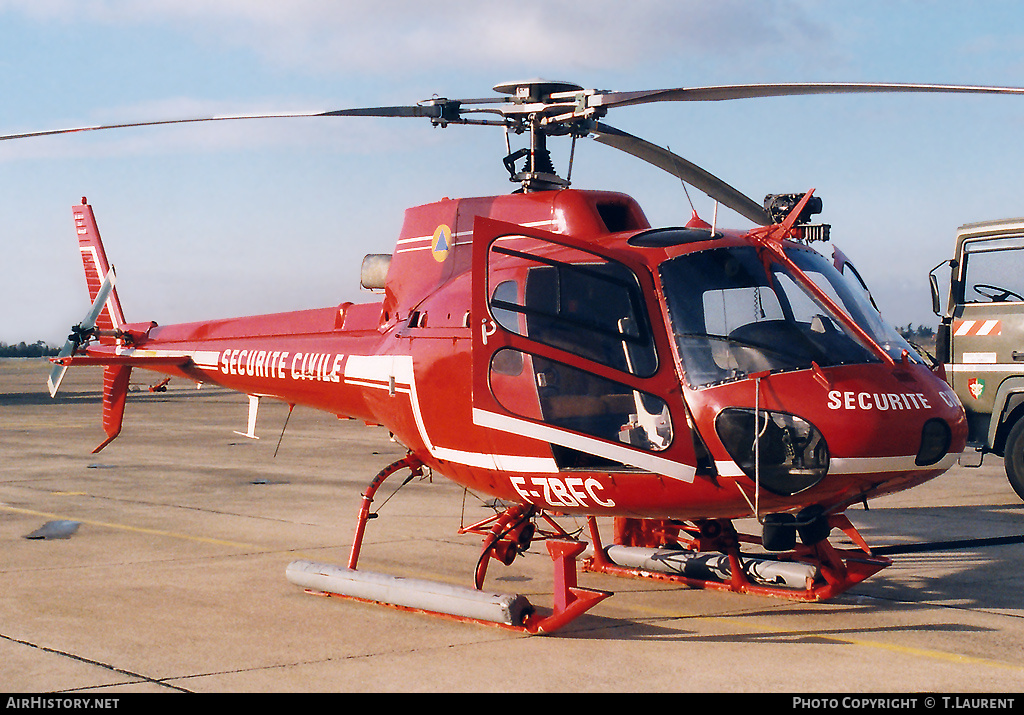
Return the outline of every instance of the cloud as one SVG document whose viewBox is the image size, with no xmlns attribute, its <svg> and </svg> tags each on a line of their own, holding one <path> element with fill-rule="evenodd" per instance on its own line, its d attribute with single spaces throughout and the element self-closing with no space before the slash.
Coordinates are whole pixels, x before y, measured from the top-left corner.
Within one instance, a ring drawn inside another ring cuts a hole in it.
<svg viewBox="0 0 1024 715">
<path fill-rule="evenodd" d="M 664 2 L 657 0 L 634 0 L 628 4 L 609 0 L 482 2 L 478 0 L 438 0 L 428 3 L 412 3 L 405 0 L 377 0 L 373 3 L 325 0 L 219 0 L 0 0 L 0 11 L 19 13 L 35 21 L 68 21 L 129 27 L 158 25 L 173 28 L 201 42 L 247 49 L 274 65 L 325 73 L 341 72 L 388 75 L 413 68 L 439 70 L 471 69 L 485 71 L 512 67 L 563 67 L 582 70 L 626 69 L 637 64 L 682 57 L 772 56 L 796 45 L 814 44 L 824 51 L 830 34 L 801 3 L 791 0 L 772 0 L 753 4 L 739 0 Z"/>
</svg>

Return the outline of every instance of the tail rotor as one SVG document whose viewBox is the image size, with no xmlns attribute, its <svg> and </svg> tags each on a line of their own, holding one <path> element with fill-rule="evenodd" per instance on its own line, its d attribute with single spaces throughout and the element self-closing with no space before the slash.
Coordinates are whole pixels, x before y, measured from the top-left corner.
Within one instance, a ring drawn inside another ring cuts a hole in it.
<svg viewBox="0 0 1024 715">
<path fill-rule="evenodd" d="M 101 285 L 90 310 L 79 324 L 73 326 L 67 340 L 53 361 L 54 365 L 48 378 L 47 382 L 51 397 L 55 397 L 68 366 L 62 364 L 63 359 L 73 356 L 75 352 L 95 334 L 96 322 L 106 303 L 115 283 L 115 276 L 114 269 L 110 268 Z"/>
</svg>

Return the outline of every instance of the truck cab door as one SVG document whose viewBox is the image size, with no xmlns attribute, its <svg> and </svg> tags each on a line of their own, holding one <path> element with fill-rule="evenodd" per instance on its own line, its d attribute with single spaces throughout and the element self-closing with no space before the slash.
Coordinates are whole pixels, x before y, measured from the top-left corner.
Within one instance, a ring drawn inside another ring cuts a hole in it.
<svg viewBox="0 0 1024 715">
<path fill-rule="evenodd" d="M 1007 392 L 1024 392 L 1024 231 L 1015 234 L 962 236 L 958 253 L 960 260 L 954 271 L 951 289 L 954 298 L 950 331 L 951 384 L 967 411 L 970 429 L 969 440 L 974 443 L 986 442 L 993 413 L 1005 405 Z"/>
<path fill-rule="evenodd" d="M 472 305 L 473 351 L 473 422 L 489 429 L 498 443 L 525 438 L 552 457 L 559 471 L 643 471 L 693 481 L 696 462 L 680 386 L 650 271 L 621 252 L 602 250 L 576 238 L 478 217 L 474 228 Z"/>
</svg>

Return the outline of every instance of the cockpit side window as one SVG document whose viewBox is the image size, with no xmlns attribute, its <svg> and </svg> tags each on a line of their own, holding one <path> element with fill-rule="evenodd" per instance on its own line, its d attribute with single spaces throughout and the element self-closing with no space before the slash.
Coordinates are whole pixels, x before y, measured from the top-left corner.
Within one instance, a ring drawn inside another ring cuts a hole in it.
<svg viewBox="0 0 1024 715">
<path fill-rule="evenodd" d="M 816 364 L 820 366 L 874 362 L 878 359 L 861 339 L 846 330 L 824 301 L 820 302 L 788 268 L 773 262 L 766 266 L 754 247 L 721 247 L 678 256 L 661 264 L 660 271 L 672 326 L 688 384 L 696 388 L 742 378 L 756 372 L 804 369 Z M 911 349 L 880 317 L 860 291 L 854 289 L 820 254 L 798 248 L 786 249 L 791 259 L 812 282 L 891 355 L 898 359 L 905 348 L 917 360 Z"/>
<path fill-rule="evenodd" d="M 638 280 L 631 270 L 622 264 L 580 251 L 560 255 L 558 259 L 548 257 L 526 237 L 516 237 L 516 242 L 492 244 L 493 265 L 513 274 L 526 276 L 521 294 L 509 281 L 498 282 L 491 294 L 489 306 L 497 322 L 505 329 L 536 341 L 633 375 L 647 377 L 656 373 L 658 362 L 649 320 Z"/>
</svg>

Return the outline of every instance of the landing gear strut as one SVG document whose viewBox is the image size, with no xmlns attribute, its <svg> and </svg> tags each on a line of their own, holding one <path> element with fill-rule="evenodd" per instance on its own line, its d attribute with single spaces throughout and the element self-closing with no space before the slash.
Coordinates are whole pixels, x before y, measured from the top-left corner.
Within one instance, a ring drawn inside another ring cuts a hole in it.
<svg viewBox="0 0 1024 715">
<path fill-rule="evenodd" d="M 475 571 L 475 589 L 470 589 L 436 582 L 403 578 L 356 569 L 373 498 L 382 483 L 391 475 L 403 469 L 410 469 L 410 478 L 422 473 L 422 462 L 411 454 L 390 465 L 376 475 L 364 492 L 347 568 L 302 561 L 290 563 L 286 573 L 290 581 L 310 592 L 391 606 L 400 609 L 445 616 L 459 620 L 495 625 L 532 634 L 553 633 L 607 597 L 612 593 L 577 587 L 576 557 L 586 549 L 586 544 L 572 539 L 561 529 L 550 538 L 548 533 L 544 533 L 554 569 L 554 603 L 550 614 L 542 617 L 523 595 L 490 593 L 482 590 L 487 565 L 492 557 L 508 564 L 538 536 L 532 520 L 538 514 L 534 506 L 516 505 L 488 520 L 460 530 L 464 533 L 479 533 L 485 536 L 481 555 Z M 554 527 L 554 522 L 542 515 Z"/>
</svg>

